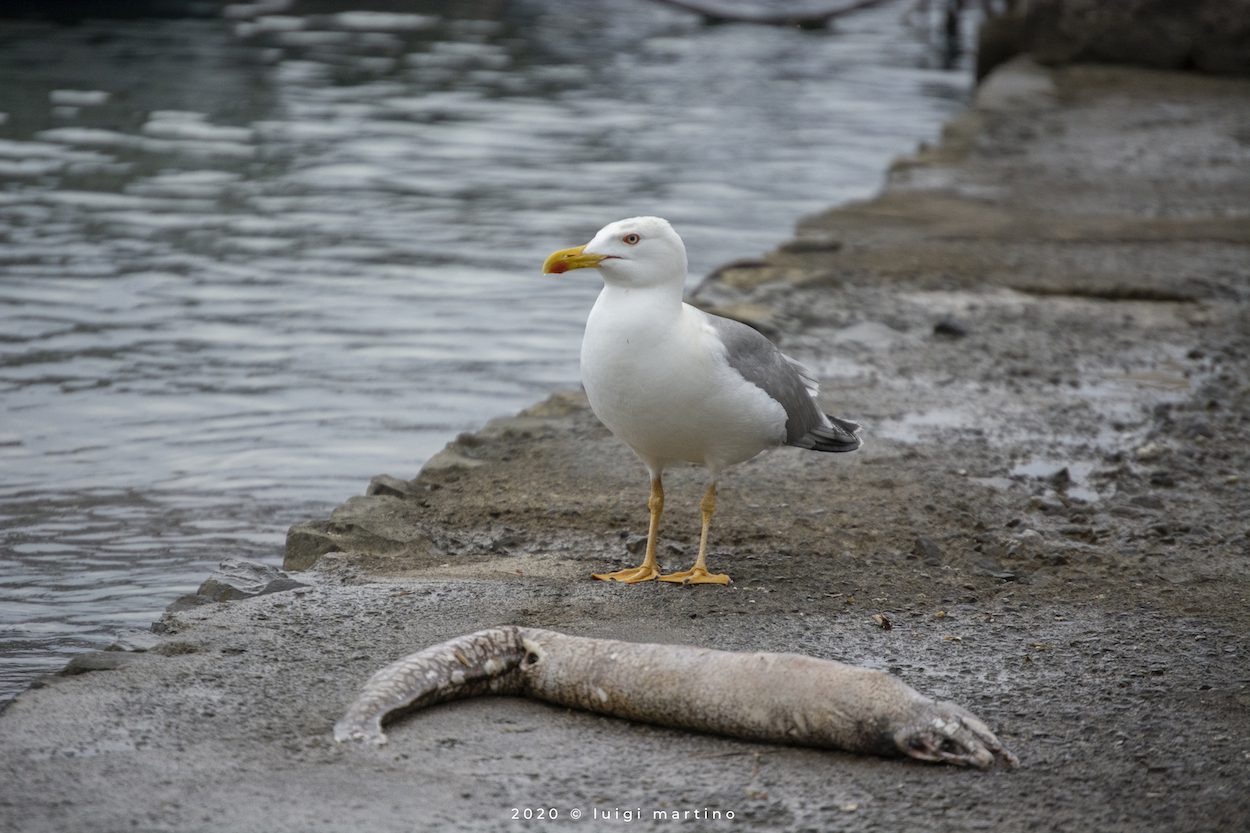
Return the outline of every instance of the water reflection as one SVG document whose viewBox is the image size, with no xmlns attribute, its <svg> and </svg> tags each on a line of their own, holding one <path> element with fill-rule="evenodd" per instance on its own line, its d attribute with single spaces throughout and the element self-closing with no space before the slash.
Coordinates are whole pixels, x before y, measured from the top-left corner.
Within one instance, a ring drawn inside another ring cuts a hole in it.
<svg viewBox="0 0 1250 833">
<path fill-rule="evenodd" d="M 5 550 L 0 572 L 0 697 L 73 651 L 106 643 L 117 628 L 146 625 L 171 598 L 194 587 L 221 556 L 278 560 L 285 527 L 357 493 L 372 473 L 408 476 L 451 435 L 575 381 L 578 335 L 597 288 L 593 280 L 544 280 L 535 273 L 547 251 L 586 239 L 601 224 L 633 213 L 657 213 L 671 218 L 689 242 L 693 274 L 779 243 L 802 214 L 873 191 L 888 160 L 930 134 L 965 94 L 965 76 L 930 68 L 929 48 L 900 28 L 891 6 L 848 18 L 833 35 L 739 26 L 702 28 L 696 19 L 641 2 L 369 3 L 259 1 L 224 7 L 223 17 L 0 23 L 0 323 L 0 525 Z"/>
</svg>

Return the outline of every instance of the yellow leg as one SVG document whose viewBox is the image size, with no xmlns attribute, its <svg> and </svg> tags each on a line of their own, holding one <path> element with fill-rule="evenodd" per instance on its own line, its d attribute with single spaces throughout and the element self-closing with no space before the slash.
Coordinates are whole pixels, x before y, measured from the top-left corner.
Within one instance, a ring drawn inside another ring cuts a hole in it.
<svg viewBox="0 0 1250 833">
<path fill-rule="evenodd" d="M 664 505 L 664 494 L 661 479 L 654 476 L 651 482 L 651 491 L 648 503 L 650 518 L 648 537 L 644 561 L 640 566 L 610 573 L 593 574 L 594 578 L 607 581 L 618 581 L 631 584 L 655 579 L 660 576 L 655 553 L 660 519 Z"/>
<path fill-rule="evenodd" d="M 725 585 L 729 584 L 730 580 L 727 574 L 710 574 L 706 567 L 706 553 L 710 523 L 715 510 L 716 500 L 716 485 L 713 481 L 708 488 L 701 502 L 702 526 L 700 543 L 696 562 L 691 569 L 660 576 L 661 581 L 689 584 L 711 583 Z"/>
</svg>

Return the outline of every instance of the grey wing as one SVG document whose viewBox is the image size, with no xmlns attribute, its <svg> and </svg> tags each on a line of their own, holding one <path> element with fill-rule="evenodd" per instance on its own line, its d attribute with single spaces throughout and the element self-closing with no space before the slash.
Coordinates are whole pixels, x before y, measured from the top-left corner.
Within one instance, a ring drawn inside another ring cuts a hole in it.
<svg viewBox="0 0 1250 833">
<path fill-rule="evenodd" d="M 784 407 L 786 415 L 787 444 L 820 451 L 852 451 L 859 447 L 858 425 L 852 422 L 824 415 L 814 399 L 819 386 L 810 370 L 784 354 L 759 332 L 737 321 L 707 314 L 706 320 L 725 347 L 728 364 L 744 378 L 758 387 Z"/>
</svg>

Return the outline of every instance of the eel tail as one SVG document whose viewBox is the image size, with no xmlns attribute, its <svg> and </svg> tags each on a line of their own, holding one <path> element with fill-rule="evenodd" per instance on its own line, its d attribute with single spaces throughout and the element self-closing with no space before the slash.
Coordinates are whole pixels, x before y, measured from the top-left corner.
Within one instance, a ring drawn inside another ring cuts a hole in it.
<svg viewBox="0 0 1250 833">
<path fill-rule="evenodd" d="M 526 653 L 518 627 L 507 626 L 475 632 L 408 655 L 388 665 L 372 675 L 345 714 L 335 725 L 334 736 L 337 742 L 356 741 L 384 744 L 387 740 L 381 725 L 384 717 L 446 701 L 485 694 L 518 694 L 521 689 L 521 670 Z"/>
</svg>

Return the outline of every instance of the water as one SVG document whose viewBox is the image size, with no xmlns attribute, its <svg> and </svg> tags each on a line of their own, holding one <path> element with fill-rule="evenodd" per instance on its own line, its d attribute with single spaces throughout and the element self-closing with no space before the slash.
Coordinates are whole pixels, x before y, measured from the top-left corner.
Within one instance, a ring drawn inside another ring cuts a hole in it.
<svg viewBox="0 0 1250 833">
<path fill-rule="evenodd" d="M 542 279 L 537 270 L 547 252 L 585 241 L 607 221 L 643 212 L 668 216 L 687 240 L 694 276 L 730 259 L 757 254 L 785 240 L 799 216 L 876 190 L 887 162 L 929 136 L 965 100 L 967 74 L 938 68 L 938 50 L 898 22 L 906 2 L 855 15 L 830 34 L 743 26 L 702 27 L 693 17 L 642 2 L 372 2 L 364 15 L 347 3 L 270 1 L 227 7 L 222 18 L 86 20 L 72 26 L 0 21 L 0 593 L 0 700 L 78 651 L 107 645 L 119 629 L 146 626 L 173 597 L 194 589 L 220 557 L 237 556 L 277 563 L 289 524 L 325 513 L 382 471 L 409 478 L 451 436 L 576 382 L 580 330 L 598 287 L 592 275 Z"/>
</svg>

